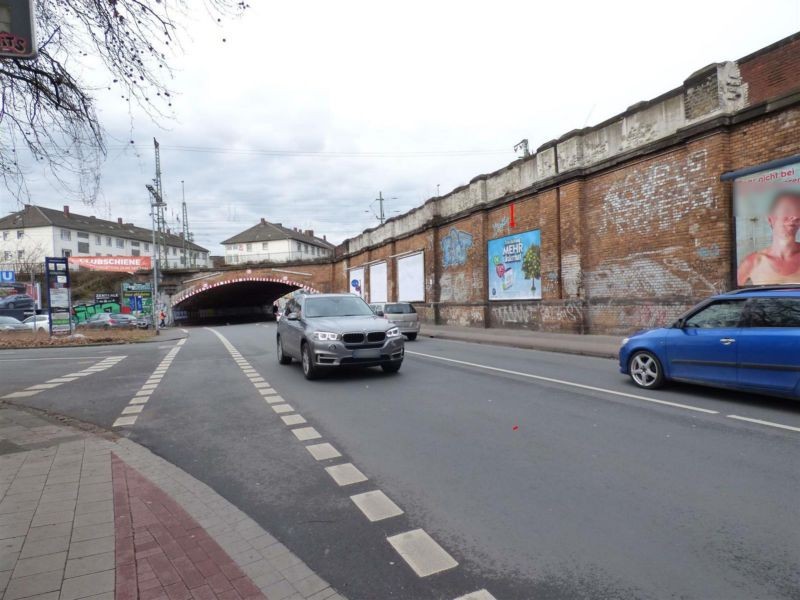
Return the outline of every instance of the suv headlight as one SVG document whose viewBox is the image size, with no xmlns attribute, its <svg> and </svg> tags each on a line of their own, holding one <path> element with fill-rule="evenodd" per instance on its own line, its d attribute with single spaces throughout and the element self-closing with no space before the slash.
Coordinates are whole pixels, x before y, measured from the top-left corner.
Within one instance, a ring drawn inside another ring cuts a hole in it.
<svg viewBox="0 0 800 600">
<path fill-rule="evenodd" d="M 391 338 L 398 337 L 402 335 L 400 332 L 398 327 L 393 327 L 386 332 L 387 337 Z"/>
<path fill-rule="evenodd" d="M 340 334 L 331 332 L 325 332 L 319 331 L 312 334 L 313 339 L 317 341 L 338 341 L 340 338 Z"/>
</svg>

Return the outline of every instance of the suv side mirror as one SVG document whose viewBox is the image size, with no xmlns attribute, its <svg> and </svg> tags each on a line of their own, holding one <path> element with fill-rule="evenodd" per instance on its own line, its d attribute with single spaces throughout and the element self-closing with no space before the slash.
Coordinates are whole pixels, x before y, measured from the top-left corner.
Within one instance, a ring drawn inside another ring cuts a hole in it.
<svg viewBox="0 0 800 600">
<path fill-rule="evenodd" d="M 381 310 L 377 310 L 375 314 L 379 317 L 384 317 L 384 312 Z"/>
<path fill-rule="evenodd" d="M 684 328 L 685 320 L 682 318 L 677 319 L 673 324 L 673 328 L 683 329 Z"/>
<path fill-rule="evenodd" d="M 299 320 L 299 314 L 296 312 L 292 312 L 287 315 L 287 320 L 291 321 L 295 321 Z"/>
</svg>

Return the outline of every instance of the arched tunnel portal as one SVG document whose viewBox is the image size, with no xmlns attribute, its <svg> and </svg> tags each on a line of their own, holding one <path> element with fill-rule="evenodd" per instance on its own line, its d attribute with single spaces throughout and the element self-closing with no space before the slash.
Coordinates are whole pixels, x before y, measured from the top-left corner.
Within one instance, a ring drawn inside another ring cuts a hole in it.
<svg viewBox="0 0 800 600">
<path fill-rule="evenodd" d="M 193 324 L 223 322 L 247 322 L 264 321 L 272 318 L 272 306 L 275 301 L 290 292 L 301 289 L 310 293 L 318 292 L 313 287 L 290 280 L 267 277 L 243 277 L 232 279 L 200 284 L 184 290 L 173 296 L 172 302 L 173 316 L 179 324 Z"/>
</svg>

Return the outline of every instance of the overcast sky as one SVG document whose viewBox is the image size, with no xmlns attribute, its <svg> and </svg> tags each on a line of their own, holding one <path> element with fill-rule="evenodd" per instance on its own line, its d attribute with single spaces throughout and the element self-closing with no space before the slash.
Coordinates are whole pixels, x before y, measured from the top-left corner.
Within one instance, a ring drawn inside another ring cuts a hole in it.
<svg viewBox="0 0 800 600">
<path fill-rule="evenodd" d="M 528 137 L 532 149 L 575 128 L 595 124 L 635 104 L 678 86 L 693 72 L 709 63 L 738 58 L 800 30 L 800 0 L 746 1 L 608 2 L 413 1 L 397 2 L 278 2 L 253 0 L 243 19 L 216 25 L 203 13 L 192 19 L 172 87 L 180 93 L 174 100 L 175 120 L 154 124 L 138 114 L 132 131 L 127 107 L 113 94 L 99 96 L 99 108 L 109 135 L 109 157 L 104 169 L 101 197 L 94 207 L 72 204 L 72 211 L 149 225 L 146 185 L 153 178 L 152 136 L 161 142 L 163 179 L 170 214 L 180 212 L 180 180 L 185 180 L 190 226 L 197 242 L 218 254 L 222 240 L 256 223 L 259 218 L 308 229 L 337 242 L 377 223 L 368 210 L 380 190 L 388 200 L 387 211 L 411 209 L 435 194 L 439 184 L 442 194 L 480 174 L 498 169 L 515 159 L 513 145 Z M 64 204 L 63 192 L 42 177 L 29 181 L 33 203 L 59 208 Z M 15 210 L 15 202 L 7 198 L 3 211 Z"/>
</svg>

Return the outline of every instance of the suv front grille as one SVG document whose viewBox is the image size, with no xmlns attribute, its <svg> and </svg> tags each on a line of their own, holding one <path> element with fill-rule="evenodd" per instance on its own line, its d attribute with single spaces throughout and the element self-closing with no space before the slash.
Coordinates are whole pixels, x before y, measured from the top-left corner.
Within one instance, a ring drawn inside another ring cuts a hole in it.
<svg viewBox="0 0 800 600">
<path fill-rule="evenodd" d="M 367 342 L 382 342 L 385 340 L 386 336 L 385 332 L 371 332 L 367 334 Z"/>
<path fill-rule="evenodd" d="M 358 344 L 363 343 L 364 339 L 364 333 L 345 333 L 342 337 L 344 344 Z"/>
</svg>

